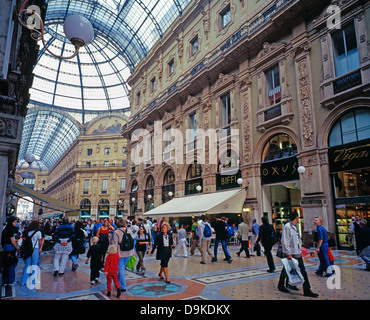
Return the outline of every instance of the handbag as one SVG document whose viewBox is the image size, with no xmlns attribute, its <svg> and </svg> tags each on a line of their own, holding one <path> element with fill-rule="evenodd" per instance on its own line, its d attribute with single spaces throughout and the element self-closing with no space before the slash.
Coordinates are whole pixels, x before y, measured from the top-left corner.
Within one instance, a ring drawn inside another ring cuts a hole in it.
<svg viewBox="0 0 370 320">
<path fill-rule="evenodd" d="M 278 247 L 276 254 L 277 257 L 282 259 L 287 257 L 285 255 L 283 252 L 283 249 L 281 243 Z"/>
</svg>

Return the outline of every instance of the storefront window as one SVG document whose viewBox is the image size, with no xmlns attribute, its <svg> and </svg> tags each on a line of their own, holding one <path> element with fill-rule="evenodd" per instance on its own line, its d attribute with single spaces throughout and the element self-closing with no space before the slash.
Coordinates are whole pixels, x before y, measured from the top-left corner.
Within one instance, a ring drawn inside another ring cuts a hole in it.
<svg viewBox="0 0 370 320">
<path fill-rule="evenodd" d="M 131 185 L 130 200 L 130 217 L 134 217 L 136 212 L 137 206 L 138 197 L 137 194 L 138 188 L 138 184 L 136 180 L 134 180 Z"/>
<path fill-rule="evenodd" d="M 108 199 L 101 199 L 98 204 L 98 214 L 99 218 L 102 218 L 109 217 L 109 206 L 110 204 Z"/>
<path fill-rule="evenodd" d="M 343 115 L 334 125 L 330 133 L 329 140 L 329 163 L 334 192 L 335 211 L 338 239 L 338 243 L 341 248 L 353 248 L 353 239 L 350 231 L 352 220 L 355 215 L 359 215 L 361 219 L 367 221 L 370 217 L 370 121 L 370 109 L 354 109 Z"/>
<path fill-rule="evenodd" d="M 123 199 L 119 199 L 117 202 L 117 210 L 116 215 L 117 217 L 121 217 L 123 216 L 124 208 L 124 201 Z"/>
<path fill-rule="evenodd" d="M 153 201 L 154 193 L 154 180 L 153 176 L 149 176 L 146 183 L 146 187 L 144 193 L 145 211 L 146 212 L 154 208 L 154 199 Z"/>
<path fill-rule="evenodd" d="M 91 213 L 91 201 L 88 199 L 83 199 L 80 203 L 80 216 L 81 218 L 85 218 L 90 217 Z"/>
<path fill-rule="evenodd" d="M 288 216 L 293 212 L 297 212 L 299 216 L 299 222 L 297 226 L 301 236 L 304 228 L 303 221 L 303 213 L 302 209 L 300 205 L 301 197 L 301 193 L 299 188 L 295 188 L 293 183 L 285 183 L 287 184 L 276 185 L 268 187 L 264 187 L 264 194 L 269 196 L 271 200 L 272 212 L 272 219 L 276 232 L 281 236 L 282 229 L 285 224 L 290 221 Z"/>
</svg>

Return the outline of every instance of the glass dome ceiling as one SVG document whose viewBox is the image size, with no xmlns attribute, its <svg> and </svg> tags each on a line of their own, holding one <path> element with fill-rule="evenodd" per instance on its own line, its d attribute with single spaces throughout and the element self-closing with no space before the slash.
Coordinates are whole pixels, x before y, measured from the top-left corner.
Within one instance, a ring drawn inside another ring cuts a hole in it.
<svg viewBox="0 0 370 320">
<path fill-rule="evenodd" d="M 47 0 L 48 6 L 45 21 L 45 41 L 50 50 L 57 55 L 68 56 L 74 52 L 74 47 L 64 35 L 63 24 L 66 17 L 73 14 L 79 14 L 84 16 L 92 23 L 95 34 L 93 41 L 88 45 L 80 49 L 79 54 L 71 60 L 65 60 L 52 56 L 44 48 L 40 50 L 37 63 L 34 70 L 35 77 L 30 91 L 32 103 L 79 110 L 116 110 L 129 108 L 129 90 L 126 80 L 140 62 L 157 41 L 161 39 L 164 33 L 177 17 L 181 16 L 183 9 L 191 0 L 64 0 Z"/>
<path fill-rule="evenodd" d="M 70 60 L 61 59 L 53 56 L 41 46 L 35 68 L 33 84 L 30 90 L 30 100 L 29 111 L 25 121 L 18 161 L 19 167 L 28 166 L 24 159 L 25 154 L 34 154 L 38 160 L 32 165 L 40 169 L 50 169 L 63 154 L 80 133 L 79 124 L 73 118 L 84 124 L 91 112 L 118 111 L 126 112 L 130 110 L 129 89 L 126 80 L 153 46 L 161 39 L 168 28 L 182 13 L 191 0 L 46 0 L 48 5 L 44 24 L 46 45 L 55 55 L 70 56 L 74 51 L 74 47 L 66 37 L 63 30 L 63 24 L 66 17 L 75 14 L 82 15 L 90 21 L 94 29 L 94 38 L 91 43 L 81 48 L 78 55 Z M 74 116 L 63 116 L 68 113 Z M 77 112 L 82 115 L 76 117 Z"/>
</svg>

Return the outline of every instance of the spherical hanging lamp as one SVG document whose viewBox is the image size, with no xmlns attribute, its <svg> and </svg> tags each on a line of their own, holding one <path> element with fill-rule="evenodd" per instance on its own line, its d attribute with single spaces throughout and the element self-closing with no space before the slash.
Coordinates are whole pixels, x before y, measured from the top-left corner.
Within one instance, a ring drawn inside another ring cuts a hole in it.
<svg viewBox="0 0 370 320">
<path fill-rule="evenodd" d="M 64 22 L 64 32 L 66 36 L 72 43 L 76 47 L 81 47 L 90 43 L 94 36 L 94 30 L 89 20 L 83 16 L 75 14 L 67 17 Z"/>
</svg>

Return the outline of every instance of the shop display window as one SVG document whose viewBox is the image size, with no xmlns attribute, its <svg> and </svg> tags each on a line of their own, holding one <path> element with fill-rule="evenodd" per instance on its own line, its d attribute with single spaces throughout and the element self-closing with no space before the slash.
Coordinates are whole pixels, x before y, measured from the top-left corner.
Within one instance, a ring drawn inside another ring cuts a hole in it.
<svg viewBox="0 0 370 320">
<path fill-rule="evenodd" d="M 289 222 L 289 215 L 294 211 L 298 213 L 299 217 L 299 222 L 297 226 L 301 236 L 304 229 L 303 220 L 303 211 L 300 205 L 301 196 L 300 193 L 300 189 L 296 188 L 285 187 L 284 185 L 277 185 L 275 186 L 270 186 L 270 193 L 272 213 L 272 219 L 276 232 L 281 236 L 282 229 L 287 222 Z"/>
</svg>

